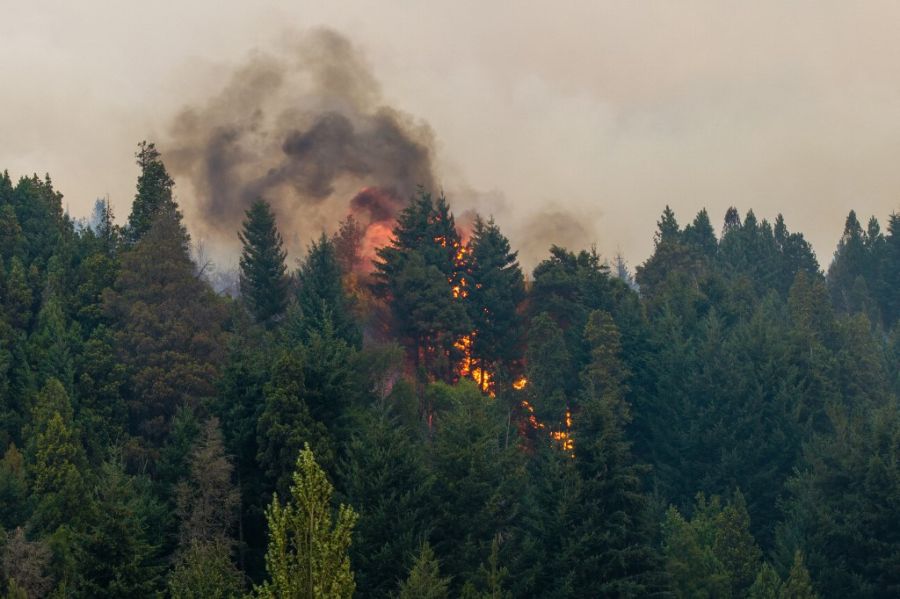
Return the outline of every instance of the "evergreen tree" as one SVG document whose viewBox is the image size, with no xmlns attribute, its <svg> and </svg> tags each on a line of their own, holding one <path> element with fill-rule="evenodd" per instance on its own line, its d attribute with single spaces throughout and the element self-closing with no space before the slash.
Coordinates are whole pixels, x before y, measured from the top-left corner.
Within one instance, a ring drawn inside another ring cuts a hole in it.
<svg viewBox="0 0 900 599">
<path fill-rule="evenodd" d="M 399 591 L 396 595 L 397 599 L 447 599 L 449 595 L 450 578 L 442 578 L 440 574 L 439 563 L 430 546 L 424 542 L 413 566 L 410 570 L 408 578 L 401 582 Z"/>
<path fill-rule="evenodd" d="M 781 595 L 782 582 L 777 573 L 768 562 L 764 562 L 759 571 L 755 579 L 753 584 L 750 588 L 747 595 L 749 599 L 779 599 Z"/>
<path fill-rule="evenodd" d="M 155 144 L 143 141 L 138 144 L 138 150 L 135 155 L 140 171 L 137 183 L 137 190 L 126 230 L 126 239 L 131 243 L 136 243 L 149 231 L 161 213 L 168 212 L 178 215 L 177 219 L 180 223 L 180 215 L 177 211 L 177 205 L 174 200 L 173 193 L 174 182 L 168 173 Z"/>
<path fill-rule="evenodd" d="M 546 313 L 542 313 L 532 320 L 529 332 L 529 342 L 526 354 L 528 384 L 526 390 L 531 404 L 539 421 L 550 425 L 558 431 L 565 419 L 568 408 L 568 396 L 575 391 L 573 368 L 562 332 L 550 316 Z"/>
<path fill-rule="evenodd" d="M 801 551 L 795 552 L 794 561 L 787 579 L 781 589 L 780 595 L 780 599 L 816 599 L 818 596 L 813 589 L 809 574 L 805 566 Z"/>
<path fill-rule="evenodd" d="M 486 222 L 479 217 L 475 220 L 469 252 L 464 295 L 470 321 L 473 326 L 471 352 L 473 360 L 483 372 L 500 373 L 506 382 L 511 380 L 510 369 L 522 356 L 522 320 L 517 309 L 525 297 L 524 279 L 516 258 L 516 253 L 511 251 L 509 243 L 492 219 Z"/>
<path fill-rule="evenodd" d="M 443 195 L 435 202 L 430 194 L 421 191 L 417 198 L 399 215 L 390 245 L 377 250 L 378 259 L 375 263 L 375 291 L 380 297 L 389 299 L 395 330 L 410 352 L 417 368 L 434 377 L 447 381 L 456 377 L 452 367 L 459 357 L 454 347 L 459 338 L 471 331 L 471 325 L 463 303 L 456 298 L 460 292 L 464 270 L 460 252 L 463 247 L 453 218 Z"/>
<path fill-rule="evenodd" d="M 40 394 L 33 412 L 31 434 L 34 441 L 32 473 L 32 491 L 36 500 L 35 511 L 32 518 L 32 526 L 41 531 L 51 534 L 62 525 L 77 525 L 83 513 L 83 498 L 86 488 L 82 472 L 85 467 L 83 450 L 72 428 L 72 408 L 65 390 L 57 379 L 50 379 Z"/>
<path fill-rule="evenodd" d="M 454 388 L 436 382 L 429 391 L 435 395 L 434 404 L 445 408 L 436 410 L 433 443 L 429 456 L 434 478 L 433 495 L 442 499 L 436 507 L 431 538 L 437 553 L 449 571 L 454 573 L 452 590 L 457 593 L 467 581 L 476 582 L 480 565 L 487 560 L 494 536 L 508 534 L 519 526 L 520 510 L 516 498 L 523 492 L 524 470 L 520 451 L 508 434 L 508 413 L 496 402 L 488 403 L 473 382 L 463 382 Z"/>
<path fill-rule="evenodd" d="M 591 313 L 585 331 L 585 339 L 591 350 L 591 360 L 582 375 L 583 387 L 578 409 L 574 411 L 571 435 L 576 469 L 583 481 L 583 500 L 576 510 L 574 533 L 583 555 L 573 584 L 580 592 L 593 589 L 589 594 L 597 596 L 651 596 L 662 591 L 662 566 L 653 546 L 654 531 L 649 509 L 649 500 L 641 491 L 641 479 L 647 468 L 635 463 L 624 429 L 630 421 L 630 410 L 625 398 L 627 371 L 620 357 L 621 348 L 619 332 L 608 313 L 597 311 Z"/>
<path fill-rule="evenodd" d="M 351 346 L 357 347 L 361 345 L 361 334 L 353 315 L 351 298 L 346 294 L 343 285 L 341 268 L 336 255 L 334 242 L 323 233 L 317 242 L 313 242 L 297 276 L 298 282 L 297 298 L 305 340 L 313 331 L 323 335 L 328 320 L 336 336 Z"/>
<path fill-rule="evenodd" d="M 172 419 L 180 406 L 198 410 L 204 401 L 215 394 L 214 383 L 222 357 L 221 329 L 224 313 L 221 301 L 194 273 L 188 250 L 189 239 L 174 208 L 160 211 L 149 231 L 122 258 L 122 267 L 114 288 L 104 293 L 104 314 L 114 321 L 116 346 L 128 376 L 124 390 L 130 416 L 130 430 L 142 441 L 131 459 L 155 461 L 170 430 Z"/>
<path fill-rule="evenodd" d="M 433 507 L 431 492 L 433 481 L 427 470 L 422 445 L 414 440 L 414 433 L 389 414 L 376 414 L 368 411 L 358 418 L 356 433 L 351 440 L 340 466 L 342 497 L 359 511 L 360 519 L 354 532 L 351 559 L 355 569 L 358 593 L 368 597 L 389 597 L 398 582 L 410 570 L 416 550 L 428 534 Z"/>
<path fill-rule="evenodd" d="M 288 300 L 288 284 L 282 238 L 276 227 L 275 218 L 269 205 L 262 200 L 258 200 L 247 210 L 242 231 L 239 235 L 243 248 L 240 260 L 240 288 L 243 300 L 257 322 L 270 326 L 285 312 Z"/>
<path fill-rule="evenodd" d="M 269 577 L 255 592 L 260 597 L 314 599 L 320 597 L 351 598 L 356 588 L 348 552 L 357 515 L 351 507 L 341 504 L 335 520 L 332 515 L 331 499 L 333 488 L 307 445 L 298 457 L 291 487 L 289 502 L 282 507 L 276 494 L 267 512 L 269 535 L 269 545 L 266 555 L 266 567 Z"/>
<path fill-rule="evenodd" d="M 147 485 L 124 472 L 122 462 L 115 458 L 102 464 L 97 483 L 88 497 L 90 513 L 86 527 L 75 537 L 74 574 L 69 576 L 74 597 L 101 598 L 151 596 L 161 590 L 163 568 L 158 555 L 158 530 L 153 530 L 161 507 L 152 496 Z"/>
</svg>

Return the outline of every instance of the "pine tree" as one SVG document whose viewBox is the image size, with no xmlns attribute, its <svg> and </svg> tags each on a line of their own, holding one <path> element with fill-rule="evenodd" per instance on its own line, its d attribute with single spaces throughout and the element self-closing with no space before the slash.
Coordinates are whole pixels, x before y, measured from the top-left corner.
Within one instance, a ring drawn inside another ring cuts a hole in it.
<svg viewBox="0 0 900 599">
<path fill-rule="evenodd" d="M 361 345 L 361 334 L 353 315 L 351 298 L 346 294 L 343 285 L 341 268 L 336 256 L 334 243 L 323 233 L 319 239 L 312 244 L 297 276 L 298 282 L 297 298 L 305 340 L 313 332 L 324 333 L 328 320 L 336 336 L 351 346 L 357 347 Z"/>
<path fill-rule="evenodd" d="M 24 255 L 24 248 L 25 242 L 24 235 L 13 206 L 9 204 L 4 204 L 0 203 L 0 256 L 4 261 L 8 261 L 15 257 L 22 259 Z"/>
<path fill-rule="evenodd" d="M 25 523 L 30 510 L 30 498 L 24 457 L 14 444 L 10 444 L 6 450 L 0 463 L 0 529 L 11 530 Z"/>
<path fill-rule="evenodd" d="M 486 222 L 479 217 L 475 221 L 470 246 L 464 298 L 473 328 L 471 352 L 472 358 L 483 372 L 499 372 L 510 382 L 509 370 L 522 356 L 523 330 L 518 308 L 525 296 L 524 278 L 516 258 L 516 253 L 511 251 L 509 243 L 492 219 Z"/>
<path fill-rule="evenodd" d="M 104 314 L 114 322 L 116 346 L 128 376 L 125 393 L 130 415 L 131 432 L 142 440 L 136 454 L 128 458 L 155 462 L 170 430 L 172 419 L 180 406 L 198 410 L 205 400 L 215 395 L 214 383 L 222 357 L 221 326 L 225 316 L 222 302 L 204 282 L 196 277 L 188 251 L 189 238 L 173 208 L 160 212 L 149 231 L 122 257 L 122 266 L 114 288 L 104 293 Z"/>
<path fill-rule="evenodd" d="M 137 190 L 126 230 L 126 238 L 131 243 L 136 243 L 149 231 L 160 213 L 170 211 L 177 214 L 177 206 L 174 200 L 173 193 L 174 182 L 168 173 L 155 144 L 143 141 L 138 144 L 138 150 L 135 155 L 140 171 L 137 183 Z M 177 219 L 180 223 L 180 213 Z"/>
<path fill-rule="evenodd" d="M 767 561 L 763 563 L 753 583 L 748 592 L 748 599 L 779 599 L 781 595 L 782 582 L 777 573 Z"/>
<path fill-rule="evenodd" d="M 239 235 L 243 248 L 240 260 L 240 288 L 243 300 L 257 322 L 270 326 L 284 313 L 288 302 L 288 284 L 282 238 L 276 227 L 275 217 L 268 203 L 259 199 L 247 210 L 242 231 Z"/>
<path fill-rule="evenodd" d="M 414 440 L 414 433 L 389 414 L 381 415 L 367 412 L 357 419 L 356 431 L 340 464 L 341 496 L 358 508 L 360 519 L 354 533 L 350 559 L 354 565 L 358 593 L 365 596 L 387 598 L 410 569 L 417 549 L 428 533 L 433 512 L 432 479 L 427 470 L 422 444 Z"/>
<path fill-rule="evenodd" d="M 434 396 L 430 401 L 439 408 L 434 413 L 434 439 L 429 458 L 434 478 L 433 495 L 440 498 L 433 519 L 434 530 L 431 536 L 435 549 L 449 572 L 455 573 L 452 588 L 455 594 L 468 581 L 477 581 L 479 566 L 488 559 L 492 541 L 497 534 L 505 535 L 518 526 L 521 513 L 516 499 L 523 491 L 525 471 L 521 451 L 508 436 L 508 412 L 497 402 L 487 402 L 473 382 L 465 381 L 455 387 L 434 383 L 427 392 Z"/>
<path fill-rule="evenodd" d="M 97 483 L 87 498 L 90 513 L 85 528 L 75 536 L 74 571 L 70 576 L 74 597 L 106 598 L 137 597 L 152 596 L 161 590 L 163 566 L 158 554 L 158 521 L 156 517 L 161 507 L 150 493 L 149 487 L 140 480 L 125 473 L 121 461 L 115 456 L 101 466 Z"/>
<path fill-rule="evenodd" d="M 85 467 L 83 449 L 72 428 L 72 408 L 65 390 L 58 380 L 50 379 L 39 395 L 32 417 L 31 435 L 34 441 L 31 472 L 33 476 L 32 489 L 36 502 L 32 523 L 37 529 L 49 533 L 64 525 L 76 525 L 83 514 L 83 496 L 86 490 L 82 472 Z"/>
<path fill-rule="evenodd" d="M 799 551 L 795 552 L 794 561 L 787 579 L 781 589 L 780 595 L 780 599 L 816 599 L 817 595 L 813 589 L 809 574 L 804 564 L 802 553 Z"/>
<path fill-rule="evenodd" d="M 236 520 L 239 496 L 232 483 L 233 466 L 224 452 L 224 446 L 218 419 L 214 417 L 205 423 L 191 453 L 188 476 L 176 487 L 176 498 L 177 512 L 181 521 L 180 546 L 187 547 L 194 543 L 220 543 L 228 547 Z"/>
<path fill-rule="evenodd" d="M 559 430 L 565 420 L 570 395 L 575 391 L 573 368 L 562 332 L 548 313 L 542 313 L 532 320 L 529 332 L 529 341 L 526 355 L 528 384 L 526 390 L 531 404 L 539 421 Z"/>
<path fill-rule="evenodd" d="M 591 351 L 591 360 L 582 374 L 583 388 L 578 408 L 574 410 L 571 435 L 576 469 L 583 481 L 583 502 L 576 509 L 574 532 L 583 557 L 574 577 L 575 588 L 596 596 L 650 596 L 662 592 L 662 565 L 653 545 L 654 532 L 648 499 L 641 491 L 641 479 L 647 468 L 634 462 L 624 428 L 630 421 L 630 409 L 625 397 L 628 372 L 621 360 L 620 334 L 609 313 L 594 311 L 589 317 L 585 330 L 585 339 Z"/>
<path fill-rule="evenodd" d="M 232 484 L 232 465 L 225 455 L 221 432 L 217 418 L 211 418 L 204 426 L 190 456 L 189 475 L 176 488 L 176 510 L 181 520 L 176 567 L 169 577 L 168 586 L 173 597 L 184 598 L 225 597 L 240 597 L 242 593 L 242 575 L 231 561 L 231 554 L 235 544 L 232 537 L 237 520 L 240 497 L 238 491 Z"/>
<path fill-rule="evenodd" d="M 351 598 L 356 588 L 348 554 L 353 529 L 358 517 L 351 507 L 341 504 L 335 519 L 332 514 L 331 497 L 334 489 L 315 460 L 308 443 L 297 459 L 288 503 L 282 507 L 276 493 L 266 514 L 269 530 L 269 544 L 266 556 L 266 568 L 269 578 L 255 590 L 258 597 L 316 599 L 320 597 Z"/>
<path fill-rule="evenodd" d="M 390 245 L 377 250 L 378 259 L 375 263 L 375 292 L 381 297 L 389 300 L 395 330 L 410 352 L 417 368 L 434 377 L 447 381 L 454 380 L 456 372 L 452 367 L 458 358 L 454 345 L 462 336 L 471 332 L 471 325 L 463 303 L 453 296 L 459 294 L 464 267 L 460 259 L 461 241 L 453 217 L 443 196 L 434 201 L 431 195 L 423 191 L 399 216 Z"/>
<path fill-rule="evenodd" d="M 396 595 L 397 599 L 447 599 L 449 595 L 450 578 L 441 578 L 439 564 L 430 545 L 424 542 L 407 579 L 401 582 L 399 591 Z"/>
</svg>

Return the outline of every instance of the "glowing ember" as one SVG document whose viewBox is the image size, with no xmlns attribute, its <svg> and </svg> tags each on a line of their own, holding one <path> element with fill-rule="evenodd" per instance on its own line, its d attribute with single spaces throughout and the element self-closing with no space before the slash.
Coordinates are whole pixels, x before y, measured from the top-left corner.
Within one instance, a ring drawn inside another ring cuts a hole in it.
<svg viewBox="0 0 900 599">
<path fill-rule="evenodd" d="M 523 376 L 515 380 L 512 384 L 513 389 L 517 390 L 521 390 L 525 388 L 528 382 L 526 377 Z"/>
</svg>

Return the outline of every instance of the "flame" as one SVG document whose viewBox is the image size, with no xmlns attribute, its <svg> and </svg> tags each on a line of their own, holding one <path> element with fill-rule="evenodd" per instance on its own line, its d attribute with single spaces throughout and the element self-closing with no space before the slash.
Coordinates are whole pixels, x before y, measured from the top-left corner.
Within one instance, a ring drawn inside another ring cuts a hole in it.
<svg viewBox="0 0 900 599">
<path fill-rule="evenodd" d="M 471 351 L 474 333 L 461 337 L 453 346 L 462 352 L 463 356 L 460 362 L 458 372 L 461 377 L 468 377 L 475 381 L 479 386 L 482 392 L 487 392 L 491 398 L 496 396 L 494 389 L 494 383 L 492 374 L 486 370 L 477 366 L 475 361 L 471 355 Z"/>
<path fill-rule="evenodd" d="M 525 388 L 528 382 L 526 376 L 522 376 L 515 380 L 512 384 L 513 389 L 517 390 L 521 390 Z"/>
<path fill-rule="evenodd" d="M 574 440 L 571 435 L 572 419 L 571 411 L 567 407 L 565 418 L 565 430 L 553 431 L 550 434 L 551 438 L 557 442 L 562 450 L 570 454 L 571 457 L 574 458 Z"/>
</svg>

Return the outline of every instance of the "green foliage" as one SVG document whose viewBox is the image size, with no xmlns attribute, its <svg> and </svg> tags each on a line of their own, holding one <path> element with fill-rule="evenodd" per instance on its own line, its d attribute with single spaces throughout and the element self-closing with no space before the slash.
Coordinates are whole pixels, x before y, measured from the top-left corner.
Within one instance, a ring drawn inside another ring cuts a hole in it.
<svg viewBox="0 0 900 599">
<path fill-rule="evenodd" d="M 782 582 L 777 573 L 768 562 L 764 562 L 748 592 L 748 599 L 778 599 L 781 595 Z"/>
<path fill-rule="evenodd" d="M 348 552 L 357 515 L 352 508 L 342 504 L 333 518 L 331 500 L 333 488 L 307 445 L 298 456 L 290 490 L 290 500 L 283 507 L 275 495 L 266 515 L 269 531 L 269 545 L 266 555 L 267 580 L 255 590 L 258 597 L 296 598 L 313 599 L 321 597 L 349 599 L 354 594 L 355 584 Z"/>
<path fill-rule="evenodd" d="M 429 544 L 423 543 L 414 564 L 410 570 L 409 575 L 401 584 L 395 599 L 445 599 L 449 596 L 450 578 L 442 578 L 440 574 L 439 563 L 432 549 Z"/>
<path fill-rule="evenodd" d="M 476 577 L 480 564 L 487 560 L 494 536 L 505 534 L 517 526 L 520 514 L 517 498 L 521 493 L 525 475 L 521 454 L 514 439 L 508 435 L 508 414 L 495 402 L 489 403 L 472 382 L 465 382 L 453 388 L 437 382 L 433 390 L 439 396 L 436 403 L 448 407 L 435 413 L 434 438 L 429 458 L 434 476 L 433 494 L 441 499 L 432 520 L 433 526 L 432 541 L 438 554 L 449 571 L 456 573 L 453 582 L 454 591 Z"/>
<path fill-rule="evenodd" d="M 426 467 L 424 448 L 411 431 L 390 415 L 366 411 L 357 418 L 354 435 L 340 464 L 341 496 L 358 511 L 360 519 L 355 531 L 350 554 L 355 571 L 358 593 L 368 597 L 388 597 L 411 567 L 414 554 L 429 530 L 434 502 L 431 495 L 433 481 Z"/>
<path fill-rule="evenodd" d="M 452 215 L 443 196 L 434 201 L 431 195 L 421 190 L 418 196 L 399 216 L 390 245 L 377 250 L 378 259 L 375 263 L 375 291 L 381 298 L 390 298 L 390 308 L 396 333 L 409 350 L 417 368 L 423 368 L 429 374 L 447 382 L 456 377 L 452 367 L 457 358 L 454 345 L 461 336 L 470 332 L 472 328 L 464 304 L 454 297 L 454 288 L 460 289 L 464 275 L 464 266 L 458 258 L 462 245 Z"/>
<path fill-rule="evenodd" d="M 318 241 L 312 243 L 298 274 L 297 300 L 300 314 L 303 340 L 307 340 L 314 334 L 324 335 L 327 328 L 331 328 L 335 336 L 350 346 L 357 347 L 361 345 L 361 334 L 354 318 L 352 298 L 345 292 L 342 280 L 342 272 L 337 259 L 334 242 L 323 233 Z"/>
<path fill-rule="evenodd" d="M 240 288 L 243 300 L 257 322 L 270 326 L 282 315 L 287 306 L 288 298 L 288 284 L 282 238 L 276 227 L 275 217 L 266 201 L 258 200 L 247 210 L 242 232 L 238 234 L 243 246 L 240 262 Z"/>
<path fill-rule="evenodd" d="M 158 552 L 158 530 L 153 530 L 160 507 L 149 491 L 149 487 L 140 480 L 125 473 L 121 461 L 114 459 L 104 463 L 101 467 L 97 482 L 88 496 L 90 511 L 86 526 L 76 535 L 74 553 L 74 571 L 70 576 L 73 596 L 99 598 L 151 596 L 161 589 L 163 569 Z"/>
<path fill-rule="evenodd" d="M 196 410 L 216 393 L 214 384 L 222 357 L 221 324 L 225 317 L 222 304 L 205 283 L 196 277 L 188 252 L 188 236 L 175 209 L 160 211 L 151 227 L 122 258 L 122 267 L 114 288 L 104 293 L 104 312 L 115 324 L 115 343 L 128 377 L 124 392 L 129 411 L 130 431 L 142 440 L 132 459 L 154 461 L 171 428 L 172 419 L 180 406 Z"/>
<path fill-rule="evenodd" d="M 180 223 L 180 216 L 177 212 L 177 205 L 174 200 L 173 193 L 174 183 L 161 159 L 161 155 L 153 143 L 143 141 L 138 144 L 138 150 L 135 155 L 140 172 L 137 183 L 137 190 L 126 230 L 126 238 L 131 243 L 136 243 L 149 231 L 160 214 L 164 212 L 171 212 L 178 214 L 177 219 Z"/>
<path fill-rule="evenodd" d="M 184 551 L 168 579 L 168 591 L 173 599 L 237 599 L 244 596 L 244 581 L 241 572 L 233 565 L 228 544 L 216 543 L 192 543 Z"/>
<path fill-rule="evenodd" d="M 761 553 L 749 530 L 750 523 L 743 496 L 737 492 L 732 500 L 724 506 L 716 495 L 709 502 L 702 494 L 698 495 L 692 518 L 688 521 L 673 507 L 669 508 L 663 528 L 663 545 L 667 570 L 677 597 L 749 597 L 753 587 L 758 594 L 773 586 L 777 576 L 767 564 L 761 564 Z"/>
<path fill-rule="evenodd" d="M 465 301 L 469 318 L 475 333 L 472 340 L 471 355 L 481 369 L 505 375 L 510 380 L 509 371 L 522 356 L 523 334 L 523 322 L 518 310 L 525 297 L 524 277 L 509 243 L 492 219 L 486 222 L 479 217 L 475 222 L 467 256 L 468 266 L 465 276 Z"/>
</svg>

